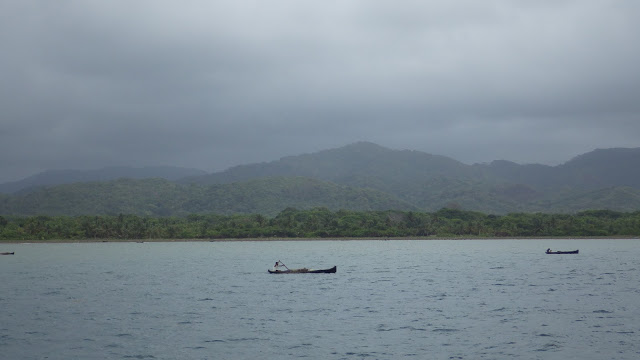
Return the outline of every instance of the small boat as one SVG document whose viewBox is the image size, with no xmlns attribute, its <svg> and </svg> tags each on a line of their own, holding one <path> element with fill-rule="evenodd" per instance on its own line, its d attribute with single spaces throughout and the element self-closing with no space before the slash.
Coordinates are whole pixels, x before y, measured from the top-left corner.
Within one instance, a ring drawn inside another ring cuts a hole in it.
<svg viewBox="0 0 640 360">
<path fill-rule="evenodd" d="M 327 269 L 320 269 L 318 270 L 305 268 L 293 269 L 289 269 L 285 264 L 280 261 L 277 261 L 274 266 L 273 270 L 269 269 L 267 273 L 276 274 L 287 274 L 310 273 L 336 273 L 337 267 L 335 266 L 331 268 Z M 284 270 L 279 270 L 280 266 L 284 268 Z"/>
<path fill-rule="evenodd" d="M 327 269 L 321 269 L 317 270 L 305 268 L 295 269 L 289 269 L 281 270 L 277 269 L 273 270 L 269 269 L 268 272 L 272 274 L 287 274 L 308 273 L 336 273 L 337 271 L 337 266 Z"/>
<path fill-rule="evenodd" d="M 1 252 L 0 255 L 13 255 L 16 253 L 14 252 Z"/>
<path fill-rule="evenodd" d="M 579 250 L 569 251 L 552 251 L 548 250 L 544 253 L 549 254 L 578 254 L 579 252 Z"/>
</svg>

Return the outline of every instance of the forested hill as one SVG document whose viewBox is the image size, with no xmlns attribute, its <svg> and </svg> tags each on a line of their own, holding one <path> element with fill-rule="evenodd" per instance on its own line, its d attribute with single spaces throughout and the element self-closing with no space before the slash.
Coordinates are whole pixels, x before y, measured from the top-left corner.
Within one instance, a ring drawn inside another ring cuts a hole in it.
<svg viewBox="0 0 640 360">
<path fill-rule="evenodd" d="M 360 142 L 348 146 L 309 154 L 285 157 L 271 162 L 237 166 L 221 172 L 184 178 L 180 183 L 213 184 L 229 183 L 269 176 L 301 176 L 320 179 L 355 186 L 367 186 L 397 193 L 397 187 L 401 187 L 414 183 L 424 184 L 442 178 L 488 184 L 516 184 L 525 185 L 537 190 L 562 189 L 573 188 L 590 190 L 607 187 L 626 186 L 640 189 L 640 148 L 623 148 L 599 149 L 576 157 L 558 166 L 531 164 L 524 165 L 502 160 L 497 160 L 487 164 L 468 165 L 447 157 L 409 150 L 393 150 L 368 142 Z"/>
<path fill-rule="evenodd" d="M 101 214 L 179 215 L 210 212 L 223 214 L 256 213 L 272 216 L 289 207 L 308 209 L 316 207 L 353 210 L 403 210 L 436 211 L 442 208 L 455 208 L 497 214 L 520 212 L 571 213 L 593 209 L 604 209 L 618 211 L 640 210 L 640 148 L 596 150 L 579 156 L 561 165 L 549 166 L 536 164 L 522 165 L 506 161 L 468 165 L 447 157 L 407 150 L 393 150 L 371 143 L 363 142 L 316 153 L 286 157 L 272 162 L 239 166 L 217 173 L 185 177 L 174 182 L 155 173 L 155 179 L 133 180 L 136 176 L 124 175 L 130 179 L 115 180 L 75 177 L 57 178 L 48 173 L 51 184 L 72 182 L 76 183 L 26 189 L 10 195 L 0 195 L 0 214 L 50 215 Z M 111 178 L 123 176 L 112 171 Z"/>
<path fill-rule="evenodd" d="M 302 176 L 358 186 L 371 185 L 382 188 L 406 183 L 409 179 L 419 179 L 419 181 L 440 177 L 459 178 L 465 179 L 475 177 L 481 173 L 477 169 L 450 158 L 417 151 L 403 150 L 393 150 L 368 142 L 360 142 L 339 148 L 321 151 L 316 153 L 285 157 L 271 162 L 237 166 L 224 171 L 206 175 L 190 177 L 179 181 L 185 183 L 210 184 L 229 183 L 269 176 Z"/>
<path fill-rule="evenodd" d="M 18 181 L 4 183 L 0 185 L 0 193 L 12 193 L 27 189 L 31 189 L 43 186 L 47 186 L 76 183 L 81 182 L 106 181 L 122 178 L 142 179 L 151 178 L 161 178 L 173 181 L 183 178 L 193 176 L 205 175 L 207 172 L 196 169 L 165 166 L 163 167 L 144 167 L 140 168 L 128 167 L 108 167 L 99 169 L 83 170 L 50 170 L 42 172 Z"/>
<path fill-rule="evenodd" d="M 392 195 L 425 210 L 432 211 L 451 206 L 490 213 L 527 212 L 534 211 L 551 212 L 555 211 L 570 212 L 602 208 L 624 211 L 640 208 L 640 148 L 597 150 L 577 157 L 559 166 L 551 166 L 536 164 L 521 165 L 506 161 L 497 161 L 487 164 L 467 165 L 450 158 L 410 150 L 392 150 L 372 143 L 362 142 L 339 148 L 305 155 L 286 157 L 273 162 L 239 166 L 218 173 L 182 179 L 183 183 L 210 184 L 230 183 L 268 176 L 306 176 L 334 182 L 342 185 L 375 189 Z M 620 197 L 621 192 L 628 196 Z"/>
<path fill-rule="evenodd" d="M 507 161 L 494 161 L 489 164 L 473 165 L 478 169 L 483 171 L 489 176 L 506 182 L 523 184 L 542 189 L 566 188 L 593 189 L 621 186 L 627 186 L 640 189 L 640 148 L 613 148 L 611 149 L 600 149 L 578 156 L 563 164 L 554 167 L 536 164 L 522 165 Z"/>
<path fill-rule="evenodd" d="M 274 216 L 286 208 L 306 209 L 316 207 L 324 207 L 331 210 L 345 209 L 362 211 L 379 210 L 419 210 L 416 206 L 399 200 L 390 195 L 375 190 L 352 188 L 309 178 L 292 177 L 288 178 L 261 178 L 242 183 L 203 186 L 195 185 L 182 185 L 162 179 L 122 179 L 103 182 L 91 182 L 60 185 L 38 189 L 34 191 L 12 195 L 0 195 L 0 215 L 106 215 L 131 214 L 147 216 L 182 216 L 199 213 L 234 214 L 260 214 L 268 216 Z"/>
</svg>

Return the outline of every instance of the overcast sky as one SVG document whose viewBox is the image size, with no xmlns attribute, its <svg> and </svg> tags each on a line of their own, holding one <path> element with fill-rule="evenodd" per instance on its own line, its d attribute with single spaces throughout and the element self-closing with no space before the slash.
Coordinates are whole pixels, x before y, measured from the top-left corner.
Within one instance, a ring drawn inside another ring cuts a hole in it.
<svg viewBox="0 0 640 360">
<path fill-rule="evenodd" d="M 634 0 L 489 0 L 395 1 L 303 0 L 139 1 L 95 0 L 62 1 L 0 0 L 0 182 L 16 180 L 47 169 L 81 169 L 123 165 L 136 166 L 174 165 L 216 171 L 238 165 L 344 146 L 359 141 L 369 141 L 394 149 L 408 149 L 448 156 L 468 164 L 503 159 L 523 163 L 558 164 L 597 148 L 640 147 L 640 1 Z"/>
</svg>

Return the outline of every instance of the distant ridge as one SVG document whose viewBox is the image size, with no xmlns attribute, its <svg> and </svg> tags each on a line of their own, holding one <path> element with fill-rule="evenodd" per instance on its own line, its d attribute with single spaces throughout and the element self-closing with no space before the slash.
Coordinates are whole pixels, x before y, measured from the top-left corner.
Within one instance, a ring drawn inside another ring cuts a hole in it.
<svg viewBox="0 0 640 360">
<path fill-rule="evenodd" d="M 200 213 L 233 214 L 240 213 L 249 214 L 253 213 L 274 216 L 288 207 L 303 209 L 318 207 L 324 207 L 334 211 L 342 209 L 357 210 L 420 210 L 416 207 L 390 195 L 375 190 L 352 188 L 318 180 L 300 177 L 279 177 L 258 179 L 241 183 L 212 185 L 207 187 L 182 185 L 163 179 L 121 179 L 102 182 L 90 182 L 59 185 L 45 188 L 41 187 L 29 192 L 21 193 L 10 196 L 0 195 L 0 215 L 19 215 L 23 216 L 44 215 L 105 215 L 132 214 L 150 216 L 183 216 Z"/>
<path fill-rule="evenodd" d="M 20 192 L 9 195 L 0 195 L 0 209 L 5 214 L 56 214 L 104 211 L 126 211 L 138 214 L 183 215 L 191 212 L 252 213 L 272 214 L 287 207 L 312 208 L 318 206 L 334 209 L 408 209 L 418 211 L 437 211 L 443 208 L 454 208 L 497 214 L 520 212 L 559 212 L 568 213 L 589 210 L 640 211 L 640 148 L 599 149 L 576 157 L 560 165 L 521 164 L 500 160 L 489 163 L 468 165 L 447 157 L 409 150 L 393 150 L 368 142 L 361 142 L 338 148 L 283 158 L 269 162 L 236 166 L 223 171 L 209 174 L 199 170 L 175 168 L 142 168 L 108 168 L 92 171 L 58 171 L 46 172 L 19 182 Z M 113 182 L 121 178 L 136 179 L 160 178 L 164 181 Z M 81 201 L 89 198 L 93 199 L 88 205 Z M 72 204 L 71 199 L 80 201 Z"/>
<path fill-rule="evenodd" d="M 86 170 L 50 170 L 42 172 L 18 181 L 11 182 L 0 184 L 0 193 L 14 193 L 26 189 L 43 186 L 49 186 L 81 182 L 102 181 L 107 181 L 122 178 L 142 179 L 147 178 L 161 178 L 172 181 L 191 176 L 203 175 L 207 173 L 201 170 L 186 168 L 166 166 L 159 167 L 107 167 L 98 169 Z"/>
<path fill-rule="evenodd" d="M 190 177 L 179 181 L 183 183 L 214 184 L 238 182 L 268 176 L 302 176 L 359 186 L 358 181 L 367 181 L 372 178 L 390 180 L 398 175 L 422 178 L 433 178 L 439 176 L 454 176 L 472 177 L 475 172 L 472 168 L 456 160 L 443 156 L 427 154 L 423 152 L 406 150 L 392 150 L 370 142 L 359 142 L 343 147 L 295 156 L 288 156 L 271 162 L 236 166 L 224 171 L 206 175 Z"/>
<path fill-rule="evenodd" d="M 521 165 L 513 162 L 499 160 L 486 164 L 467 165 L 448 157 L 407 150 L 393 150 L 368 142 L 361 142 L 338 148 L 320 151 L 315 153 L 284 157 L 270 162 L 237 166 L 221 172 L 182 179 L 179 182 L 204 185 L 237 183 L 272 176 L 301 176 L 319 179 L 356 188 L 370 188 L 393 195 L 422 209 L 431 211 L 450 206 L 458 206 L 465 209 L 494 213 L 504 213 L 518 211 L 577 211 L 595 208 L 622 209 L 639 209 L 636 196 L 630 196 L 627 201 L 618 202 L 621 196 L 604 196 L 608 192 L 615 194 L 640 191 L 640 148 L 626 149 L 600 149 L 577 157 L 561 165 L 553 166 L 534 164 Z M 630 187 L 629 191 L 618 191 L 615 187 Z M 589 197 L 597 195 L 598 200 L 588 202 Z M 567 204 L 559 204 L 556 199 L 563 199 Z M 592 192 L 603 188 L 601 193 Z"/>
<path fill-rule="evenodd" d="M 640 188 L 640 148 L 611 148 L 609 149 L 598 149 L 591 152 L 580 155 L 557 167 L 559 168 L 562 177 L 561 181 L 575 186 L 593 189 L 615 186 L 627 186 L 636 188 Z"/>
</svg>

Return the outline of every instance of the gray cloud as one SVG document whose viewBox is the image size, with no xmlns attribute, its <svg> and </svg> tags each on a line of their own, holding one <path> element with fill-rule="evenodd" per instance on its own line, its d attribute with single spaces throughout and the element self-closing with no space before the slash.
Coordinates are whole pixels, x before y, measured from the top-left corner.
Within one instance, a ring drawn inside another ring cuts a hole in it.
<svg viewBox="0 0 640 360">
<path fill-rule="evenodd" d="M 73 1 L 26 1 L 0 3 L 0 43 L 4 50 L 0 62 L 0 150 L 4 155 L 0 161 L 0 181 L 8 181 L 50 168 L 95 168 L 110 165 L 177 165 L 218 171 L 230 166 L 330 148 L 364 140 L 399 149 L 413 149 L 452 157 L 467 163 L 505 159 L 521 162 L 560 163 L 595 148 L 640 146 L 640 75 L 636 64 L 640 63 L 640 4 L 633 0 L 533 1 L 330 1 L 316 2 L 294 1 Z"/>
</svg>

